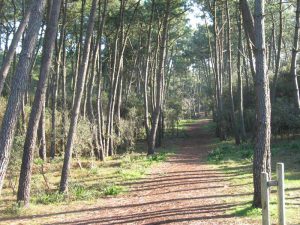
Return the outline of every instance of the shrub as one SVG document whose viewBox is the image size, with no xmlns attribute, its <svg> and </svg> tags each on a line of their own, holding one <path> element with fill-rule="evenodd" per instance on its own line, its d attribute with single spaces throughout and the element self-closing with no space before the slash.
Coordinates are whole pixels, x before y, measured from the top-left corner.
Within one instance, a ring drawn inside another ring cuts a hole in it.
<svg viewBox="0 0 300 225">
<path fill-rule="evenodd" d="M 37 204 L 42 204 L 46 205 L 51 204 L 60 203 L 66 200 L 64 194 L 61 193 L 57 191 L 54 192 L 48 193 L 41 193 L 36 196 L 33 201 Z"/>
<path fill-rule="evenodd" d="M 107 187 L 104 190 L 104 195 L 109 196 L 114 196 L 119 194 L 123 192 L 124 192 L 124 187 L 115 185 L 111 185 Z"/>
</svg>

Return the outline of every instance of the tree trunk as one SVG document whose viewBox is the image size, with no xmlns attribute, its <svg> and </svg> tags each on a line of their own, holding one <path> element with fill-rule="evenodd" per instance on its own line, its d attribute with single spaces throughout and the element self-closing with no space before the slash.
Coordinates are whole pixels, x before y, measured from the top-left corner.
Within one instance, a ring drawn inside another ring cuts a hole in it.
<svg viewBox="0 0 300 225">
<path fill-rule="evenodd" d="M 150 64 L 151 44 L 152 23 L 153 19 L 154 9 L 154 0 L 152 0 L 151 14 L 149 24 L 148 32 L 147 34 L 146 59 L 144 75 L 144 121 L 145 125 L 146 135 L 147 141 L 149 137 L 149 129 L 150 131 L 149 122 L 149 112 L 148 93 L 149 74 Z"/>
<path fill-rule="evenodd" d="M 299 49 L 299 42 L 300 22 L 300 0 L 297 0 L 296 16 L 296 20 L 294 37 L 294 41 L 293 45 L 292 56 L 290 72 L 294 85 L 294 92 L 295 106 L 297 109 L 299 113 L 300 110 L 300 103 L 299 90 L 297 74 L 297 61 Z"/>
<path fill-rule="evenodd" d="M 102 54 L 101 43 L 103 32 L 104 27 L 107 13 L 107 6 L 108 0 L 105 0 L 103 4 L 103 10 L 102 12 L 100 25 L 98 30 L 98 34 L 99 50 L 98 55 L 99 53 L 98 60 L 98 72 L 97 93 L 97 129 L 99 145 L 99 156 L 100 160 L 104 160 L 105 156 L 105 151 L 104 153 L 105 147 L 105 143 L 103 139 L 103 117 L 102 96 L 102 87 L 101 89 L 102 83 L 101 84 L 102 74 L 102 66 L 103 68 L 102 59 Z"/>
<path fill-rule="evenodd" d="M 85 81 L 86 77 L 89 58 L 91 42 L 92 35 L 93 31 L 97 5 L 98 0 L 93 0 L 87 28 L 84 47 L 83 52 L 82 62 L 80 66 L 77 82 L 77 86 L 74 104 L 72 112 L 69 131 L 67 139 L 67 143 L 64 157 L 64 161 L 62 171 L 60 185 L 60 192 L 67 192 L 68 188 L 68 180 L 72 154 L 74 138 L 75 137 L 78 120 L 79 115 L 82 96 L 83 94 Z"/>
<path fill-rule="evenodd" d="M 228 68 L 229 82 L 229 92 L 230 96 L 231 112 L 232 127 L 234 131 L 235 138 L 235 142 L 238 146 L 240 143 L 240 138 L 236 121 L 233 94 L 232 74 L 232 67 L 231 60 L 232 62 L 231 43 L 231 25 L 229 8 L 228 4 L 228 0 L 226 0 L 226 7 L 227 27 L 227 37 L 228 41 L 227 48 L 227 58 L 228 62 L 227 64 Z"/>
<path fill-rule="evenodd" d="M 149 137 L 148 144 L 148 155 L 151 155 L 155 153 L 155 147 L 156 143 L 157 131 L 160 115 L 163 101 L 164 97 L 163 95 L 164 91 L 164 82 L 166 54 L 167 45 L 168 33 L 168 27 L 170 10 L 171 4 L 170 0 L 166 0 L 166 6 L 165 13 L 163 21 L 163 28 L 161 36 L 161 42 L 159 56 L 159 63 L 157 75 L 156 80 L 156 93 L 155 106 L 152 115 L 152 124 Z"/>
<path fill-rule="evenodd" d="M 278 77 L 280 71 L 279 71 L 281 60 L 281 51 L 282 45 L 283 27 L 283 2 L 284 1 L 280 0 L 279 17 L 279 30 L 278 45 L 278 49 L 276 57 L 275 68 L 275 72 L 273 82 L 273 86 L 271 102 L 274 103 L 275 103 L 276 97 L 276 93 Z"/>
<path fill-rule="evenodd" d="M 46 161 L 46 151 L 47 151 L 46 147 L 46 142 L 45 125 L 45 101 L 44 99 L 43 106 L 40 118 L 38 131 L 39 149 L 39 157 L 44 161 Z"/>
<path fill-rule="evenodd" d="M 238 84 L 238 92 L 239 102 L 238 106 L 239 114 L 239 121 L 240 125 L 239 128 L 242 140 L 245 141 L 246 141 L 246 135 L 244 119 L 244 115 L 243 96 L 243 83 L 241 67 L 241 52 L 243 52 L 242 39 L 242 35 L 241 16 L 239 12 L 238 14 L 238 19 L 237 17 L 238 23 L 238 30 L 239 34 L 238 41 L 238 45 L 237 64 Z"/>
<path fill-rule="evenodd" d="M 15 54 L 16 49 L 21 38 L 28 23 L 33 5 L 36 3 L 33 0 L 29 7 L 26 11 L 24 15 L 24 17 L 20 23 L 20 24 L 15 34 L 14 35 L 9 48 L 5 56 L 0 72 L 0 96 L 1 96 L 4 86 L 5 81 L 10 68 L 11 63 Z"/>
<path fill-rule="evenodd" d="M 253 206 L 256 207 L 261 207 L 261 184 L 260 177 L 262 172 L 268 172 L 270 175 L 270 148 L 271 126 L 271 112 L 270 99 L 269 80 L 267 72 L 266 60 L 265 47 L 265 35 L 264 8 L 265 4 L 264 0 L 255 0 L 255 29 L 256 37 L 255 35 L 256 59 L 256 91 L 257 105 L 256 120 L 257 128 L 253 164 L 254 193 Z"/>
<path fill-rule="evenodd" d="M 15 126 L 17 122 L 20 112 L 23 97 L 25 93 L 30 69 L 31 62 L 33 58 L 34 50 L 37 42 L 38 34 L 41 25 L 43 14 L 44 9 L 46 4 L 46 0 L 37 0 L 31 12 L 28 29 L 24 41 L 20 55 L 20 58 L 16 70 L 16 72 L 12 79 L 11 92 L 8 102 L 4 117 L 2 123 L 0 134 L 0 192 L 3 185 L 4 179 L 8 164 L 9 160 L 10 152 L 15 131 Z"/>
<path fill-rule="evenodd" d="M 62 0 L 53 0 L 50 17 L 47 26 L 44 42 L 43 53 L 41 65 L 40 74 L 38 85 L 33 103 L 28 125 L 25 141 L 20 174 L 18 192 L 17 196 L 17 200 L 19 204 L 23 202 L 26 207 L 29 203 L 30 197 L 30 188 L 34 151 L 36 144 L 37 129 L 39 122 L 45 99 L 47 77 L 50 69 L 53 52 L 57 30 L 58 22 L 60 11 L 61 4 Z"/>
</svg>

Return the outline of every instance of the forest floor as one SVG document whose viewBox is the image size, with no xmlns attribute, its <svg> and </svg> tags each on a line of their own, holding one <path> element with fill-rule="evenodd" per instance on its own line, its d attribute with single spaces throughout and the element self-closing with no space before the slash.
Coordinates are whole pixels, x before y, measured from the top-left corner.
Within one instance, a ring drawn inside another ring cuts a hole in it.
<svg viewBox="0 0 300 225">
<path fill-rule="evenodd" d="M 229 213 L 237 207 L 247 203 L 240 196 L 251 196 L 252 190 L 243 189 L 239 187 L 247 184 L 232 184 L 230 181 L 235 178 L 235 173 L 228 173 L 211 164 L 207 163 L 207 157 L 212 148 L 215 141 L 213 133 L 208 131 L 207 126 L 211 121 L 204 119 L 195 123 L 189 124 L 187 128 L 186 136 L 175 143 L 178 147 L 178 152 L 168 158 L 166 162 L 158 164 L 154 164 L 150 174 L 141 179 L 130 183 L 129 192 L 119 196 L 102 198 L 91 205 L 77 204 L 65 205 L 65 208 L 55 212 L 24 216 L 14 217 L 10 217 L 0 220 L 4 224 L 214 224 L 259 224 L 259 218 L 243 217 L 237 217 L 234 213 Z"/>
</svg>

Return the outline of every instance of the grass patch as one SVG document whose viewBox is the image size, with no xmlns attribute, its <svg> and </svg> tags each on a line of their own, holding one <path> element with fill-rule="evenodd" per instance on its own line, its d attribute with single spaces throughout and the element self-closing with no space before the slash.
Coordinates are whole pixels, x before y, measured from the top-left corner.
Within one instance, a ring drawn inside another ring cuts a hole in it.
<svg viewBox="0 0 300 225">
<path fill-rule="evenodd" d="M 33 169 L 30 207 L 26 209 L 21 208 L 15 204 L 15 188 L 18 182 L 18 173 L 12 177 L 12 175 L 8 175 L 3 190 L 0 203 L 1 218 L 29 215 L 37 215 L 49 213 L 64 212 L 66 205 L 76 207 L 83 204 L 85 205 L 94 204 L 106 196 L 115 196 L 126 192 L 130 190 L 129 186 L 133 182 L 146 176 L 150 171 L 151 167 L 166 160 L 176 149 L 173 144 L 168 144 L 166 148 L 160 148 L 156 154 L 148 157 L 142 145 L 137 151 L 107 158 L 105 162 L 101 162 L 85 158 L 80 158 L 72 161 L 69 185 L 69 190 L 67 194 L 62 194 L 57 191 L 60 183 L 61 168 L 63 161 L 62 157 L 57 157 L 53 160 L 46 162 L 36 159 L 33 165 Z M 43 175 L 40 173 L 43 166 Z"/>
<path fill-rule="evenodd" d="M 122 186 L 113 185 L 106 187 L 104 190 L 104 195 L 107 196 L 115 196 L 119 194 L 124 192 L 125 190 L 126 189 Z"/>
<path fill-rule="evenodd" d="M 65 201 L 65 196 L 57 191 L 50 193 L 42 193 L 35 197 L 34 197 L 32 202 L 36 204 L 41 204 L 45 205 L 54 204 L 60 203 Z"/>
<path fill-rule="evenodd" d="M 166 160 L 167 158 L 167 153 L 165 152 L 160 152 L 160 153 L 152 155 L 147 157 L 147 161 L 152 163 L 155 162 L 162 162 Z"/>
<path fill-rule="evenodd" d="M 261 221 L 261 209 L 256 209 L 252 207 L 253 180 L 252 171 L 252 165 L 254 146 L 250 143 L 246 143 L 236 147 L 233 140 L 223 142 L 216 142 L 213 147 L 213 151 L 208 156 L 207 161 L 218 169 L 225 173 L 228 178 L 230 185 L 229 193 L 236 193 L 230 199 L 226 200 L 230 204 L 234 203 L 239 205 L 238 207 L 234 207 L 227 211 L 227 214 L 238 216 L 248 217 L 258 221 Z M 286 204 L 286 216 L 288 224 L 300 224 L 300 206 L 299 208 L 300 200 L 300 140 L 282 140 L 272 143 L 271 147 L 272 159 L 272 175 L 273 179 L 276 179 L 276 162 L 283 162 L 285 165 Z M 277 223 L 277 195 L 275 187 L 270 190 L 272 190 L 270 198 L 270 212 L 272 219 L 272 223 Z"/>
<path fill-rule="evenodd" d="M 248 204 L 251 206 L 242 207 L 238 207 L 236 208 L 234 213 L 233 214 L 237 216 L 253 217 L 257 217 L 261 216 L 261 210 L 253 207 L 250 205 L 251 203 Z"/>
</svg>

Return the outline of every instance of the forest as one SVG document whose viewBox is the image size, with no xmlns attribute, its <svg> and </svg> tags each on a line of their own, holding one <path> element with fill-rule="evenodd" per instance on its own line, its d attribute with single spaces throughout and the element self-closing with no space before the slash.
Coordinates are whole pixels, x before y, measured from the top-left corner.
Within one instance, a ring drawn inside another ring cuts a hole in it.
<svg viewBox="0 0 300 225">
<path fill-rule="evenodd" d="M 0 224 L 13 224 L 18 221 L 25 224 L 43 224 L 49 222 L 57 224 L 79 224 L 83 221 L 90 224 L 179 224 L 183 222 L 201 221 L 205 224 L 259 224 L 262 204 L 261 195 L 261 173 L 266 172 L 271 180 L 277 162 L 285 162 L 287 170 L 287 208 L 290 224 L 298 224 L 300 212 L 300 106 L 299 77 L 300 0 L 0 0 Z M 158 216 L 149 208 L 143 205 L 131 211 L 144 211 L 149 214 L 124 214 L 113 207 L 131 209 L 133 202 L 152 204 L 154 199 L 167 202 L 168 206 L 156 206 Z M 103 214 L 97 220 L 81 205 L 99 206 L 90 211 L 102 214 L 102 206 L 111 207 L 111 211 Z M 195 188 L 191 192 L 183 194 L 179 186 L 190 184 Z M 69 214 L 61 208 L 67 205 L 72 211 L 72 216 L 66 220 L 61 216 Z M 215 178 L 224 190 L 210 185 L 210 178 Z M 246 187 L 230 192 L 230 188 L 239 184 Z M 248 211 L 236 212 L 243 203 Z M 201 198 L 208 208 L 201 209 L 199 202 Z M 171 200 L 178 196 L 178 210 Z M 29 221 L 37 215 L 44 215 L 33 223 Z M 231 195 L 234 200 L 222 199 Z M 225 195 L 212 197 L 218 192 Z M 213 197 L 218 204 L 209 201 Z M 194 202 L 189 205 L 185 201 Z"/>
</svg>

